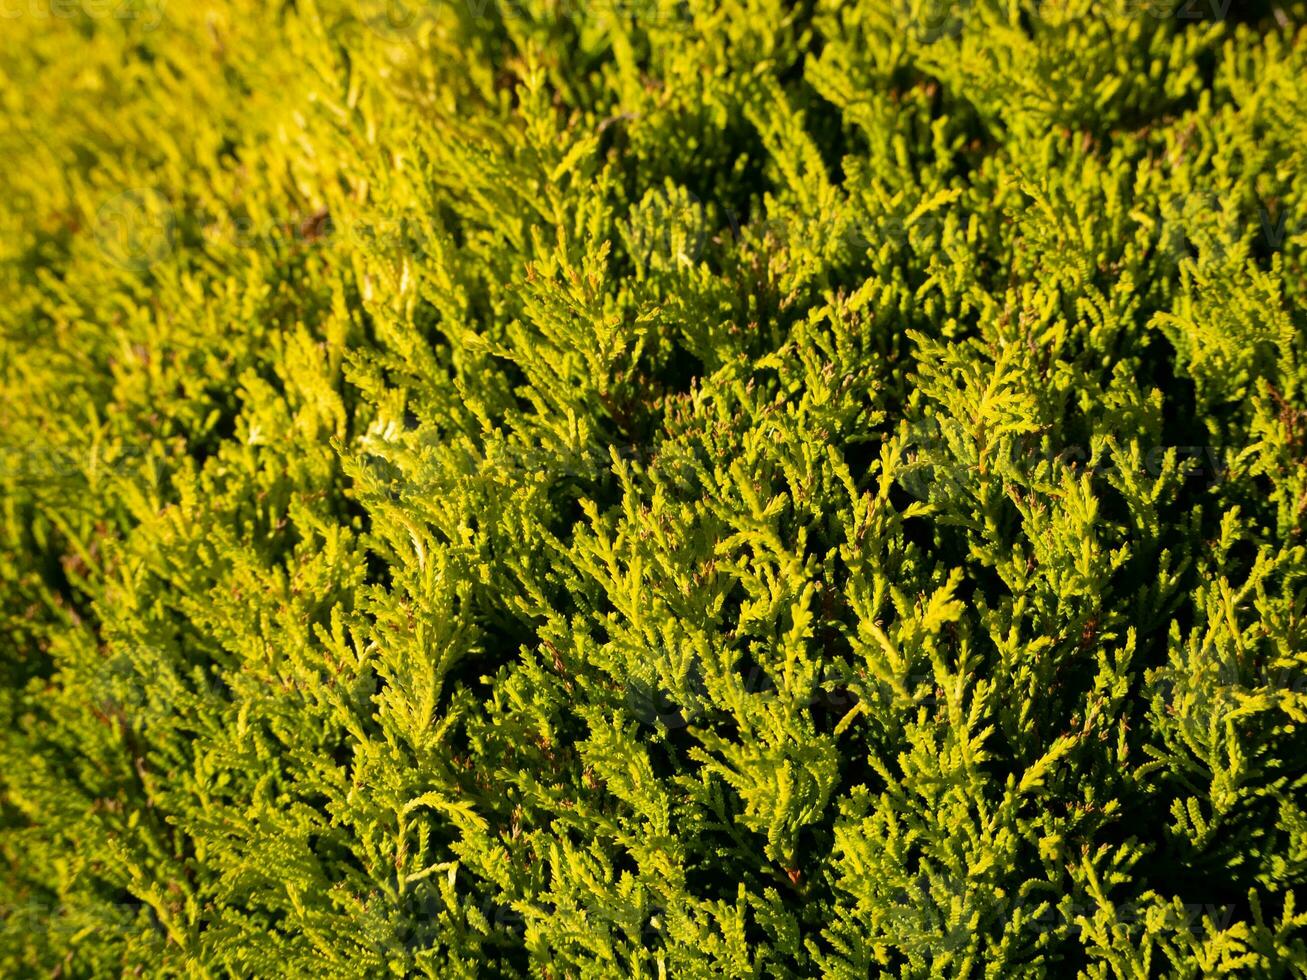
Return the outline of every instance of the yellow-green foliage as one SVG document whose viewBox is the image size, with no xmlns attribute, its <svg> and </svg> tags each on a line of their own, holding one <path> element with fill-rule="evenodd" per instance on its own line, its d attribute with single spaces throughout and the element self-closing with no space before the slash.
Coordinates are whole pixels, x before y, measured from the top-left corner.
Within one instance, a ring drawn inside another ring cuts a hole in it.
<svg viewBox="0 0 1307 980">
<path fill-rule="evenodd" d="M 17 0 L 0 20 L 0 666 L 0 972 L 7 976 L 916 977 L 1303 975 L 1307 862 L 1307 3 L 1209 0 L 450 0 L 429 6 L 382 0 Z"/>
</svg>

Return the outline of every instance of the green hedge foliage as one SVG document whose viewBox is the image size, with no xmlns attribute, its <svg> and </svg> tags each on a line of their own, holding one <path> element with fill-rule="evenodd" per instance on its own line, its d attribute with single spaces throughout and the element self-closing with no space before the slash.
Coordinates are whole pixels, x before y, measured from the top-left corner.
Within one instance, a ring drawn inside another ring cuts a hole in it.
<svg viewBox="0 0 1307 980">
<path fill-rule="evenodd" d="M 700 978 L 1304 975 L 1307 907 L 1307 3 L 1191 0 L 443 0 L 438 5 L 332 0 L 16 0 L 5 9 L 0 61 L 0 631 L 0 907 L 0 971 L 8 976 Z"/>
</svg>

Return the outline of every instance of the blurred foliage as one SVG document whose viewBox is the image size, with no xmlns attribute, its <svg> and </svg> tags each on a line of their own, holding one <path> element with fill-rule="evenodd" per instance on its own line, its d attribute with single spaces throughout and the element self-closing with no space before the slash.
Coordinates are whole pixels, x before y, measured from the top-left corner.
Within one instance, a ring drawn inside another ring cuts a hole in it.
<svg viewBox="0 0 1307 980">
<path fill-rule="evenodd" d="M 854 977 L 1303 975 L 1307 866 L 1307 275 L 1307 4 L 1155 0 L 473 0 L 442 2 L 52 0 L 10 5 L 0 48 L 0 666 L 0 969 L 8 976 Z"/>
</svg>

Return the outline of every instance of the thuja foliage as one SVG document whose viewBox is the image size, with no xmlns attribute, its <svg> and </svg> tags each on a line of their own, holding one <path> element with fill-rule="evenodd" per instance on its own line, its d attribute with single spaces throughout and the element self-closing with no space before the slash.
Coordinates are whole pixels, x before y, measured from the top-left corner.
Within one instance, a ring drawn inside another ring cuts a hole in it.
<svg viewBox="0 0 1307 980">
<path fill-rule="evenodd" d="M 438 5 L 124 1 L 12 6 L 0 52 L 0 504 L 0 714 L 0 970 L 7 976 L 853 977 L 1301 975 L 1307 968 L 1307 541 L 1307 4 L 1076 0 L 639 0 L 449 0 Z"/>
</svg>

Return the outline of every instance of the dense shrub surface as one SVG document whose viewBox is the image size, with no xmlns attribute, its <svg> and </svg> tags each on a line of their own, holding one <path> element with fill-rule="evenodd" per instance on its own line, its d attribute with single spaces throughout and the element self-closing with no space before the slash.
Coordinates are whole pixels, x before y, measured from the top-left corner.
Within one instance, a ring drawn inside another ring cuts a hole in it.
<svg viewBox="0 0 1307 980">
<path fill-rule="evenodd" d="M 441 5 L 90 0 L 10 5 L 0 48 L 0 629 L 3 633 L 0 758 L 0 972 L 7 976 L 781 977 L 1303 975 L 1307 871 L 1307 4 L 1148 0 L 677 0 L 451 0 Z"/>
</svg>

